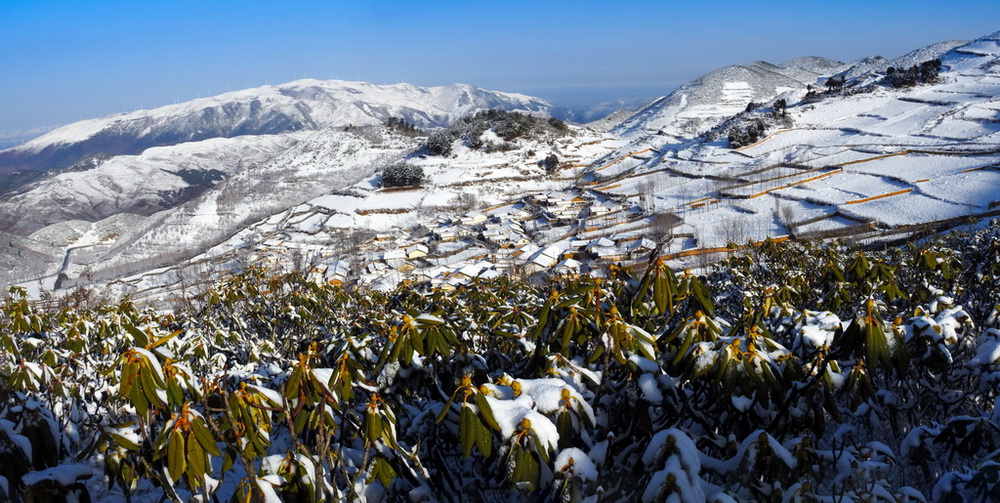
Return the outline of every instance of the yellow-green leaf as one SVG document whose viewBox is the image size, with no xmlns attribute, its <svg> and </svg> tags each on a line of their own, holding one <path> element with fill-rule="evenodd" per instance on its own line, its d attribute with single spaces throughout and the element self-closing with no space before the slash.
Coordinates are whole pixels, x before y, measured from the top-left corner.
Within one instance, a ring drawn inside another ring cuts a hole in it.
<svg viewBox="0 0 1000 503">
<path fill-rule="evenodd" d="M 173 482 L 178 481 L 186 469 L 187 465 L 185 442 L 184 436 L 175 431 L 170 437 L 168 444 L 167 463 L 168 471 Z"/>
<path fill-rule="evenodd" d="M 186 441 L 186 451 L 187 455 L 186 460 L 187 465 L 186 470 L 188 483 L 193 486 L 200 486 L 207 470 L 206 455 L 199 442 L 188 438 Z"/>
<path fill-rule="evenodd" d="M 486 425 L 496 431 L 500 431 L 500 426 L 496 420 L 488 401 L 486 395 L 476 392 L 476 402 L 481 417 L 484 421 Z"/>
<path fill-rule="evenodd" d="M 201 418 L 197 418 L 192 421 L 192 431 L 197 441 L 205 451 L 216 456 L 222 455 L 211 433 Z"/>
<path fill-rule="evenodd" d="M 478 421 L 475 416 L 471 408 L 467 406 L 463 406 L 461 410 L 460 419 L 460 428 L 459 435 L 464 457 L 470 457 L 472 448 L 475 443 L 475 425 Z"/>
</svg>

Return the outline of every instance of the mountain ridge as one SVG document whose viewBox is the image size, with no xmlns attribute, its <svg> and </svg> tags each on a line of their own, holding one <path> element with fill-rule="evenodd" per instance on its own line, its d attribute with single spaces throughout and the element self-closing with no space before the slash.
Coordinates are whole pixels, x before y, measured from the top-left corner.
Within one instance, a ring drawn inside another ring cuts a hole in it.
<svg viewBox="0 0 1000 503">
<path fill-rule="evenodd" d="M 741 65 L 728 65 L 682 85 L 669 94 L 655 100 L 616 128 L 617 133 L 626 136 L 637 136 L 663 134 L 677 138 L 696 136 L 743 109 L 751 102 L 758 103 L 772 99 L 786 92 L 805 94 L 807 88 L 823 75 L 825 70 L 840 63 L 820 57 L 804 57 L 790 60 L 782 66 L 762 61 L 756 61 Z"/>
<path fill-rule="evenodd" d="M 378 85 L 362 82 L 305 79 L 274 86 L 267 86 L 232 92 L 182 103 L 77 122 L 52 131 L 18 146 L 0 151 L 0 173 L 23 170 L 47 169 L 70 166 L 94 154 L 119 155 L 136 155 L 150 147 L 167 146 L 213 138 L 283 133 L 297 130 L 378 124 L 393 116 L 401 118 L 421 128 L 444 127 L 461 117 L 480 109 L 501 108 L 549 116 L 556 107 L 543 100 L 519 94 L 485 90 L 464 84 L 424 88 L 410 84 Z"/>
<path fill-rule="evenodd" d="M 777 65 L 761 61 L 725 67 L 693 81 L 626 117 L 623 112 L 592 129 L 570 124 L 565 137 L 508 140 L 489 129 L 474 143 L 458 137 L 448 156 L 428 156 L 419 137 L 404 135 L 371 119 L 371 125 L 327 126 L 268 135 L 212 139 L 146 149 L 142 154 L 113 156 L 86 170 L 56 175 L 0 204 L 1 221 L 29 237 L 10 241 L 34 251 L 36 278 L 70 277 L 62 286 L 86 285 L 90 276 L 114 283 L 121 292 L 157 296 L 179 284 L 190 284 L 254 262 L 281 268 L 308 265 L 324 277 L 387 288 L 413 277 L 453 286 L 462 278 L 502 273 L 540 274 L 557 270 L 598 274 L 607 259 L 640 266 L 655 252 L 676 267 L 696 266 L 701 255 L 727 249 L 727 244 L 769 238 L 845 236 L 875 240 L 954 225 L 964 218 L 987 218 L 1000 197 L 987 190 L 1000 157 L 995 99 L 1000 93 L 993 76 L 1000 44 L 987 37 L 966 43 L 944 42 L 916 50 L 898 59 L 870 58 L 844 64 L 819 57 L 796 58 Z M 899 89 L 887 83 L 885 63 L 900 64 L 926 56 L 942 58 L 941 77 Z M 378 170 L 402 161 L 426 172 L 425 185 L 386 191 L 378 186 Z M 726 126 L 760 123 L 756 142 L 736 149 L 726 141 Z M 397 110 L 398 103 L 370 101 L 345 108 L 369 118 Z M 291 101 L 323 90 L 309 81 L 279 86 Z M 453 86 L 445 99 L 457 107 L 475 105 L 470 87 Z M 841 89 L 825 85 L 828 78 L 853 68 L 858 76 Z M 415 86 L 399 85 L 394 89 L 406 96 L 428 94 Z M 90 212 L 92 222 L 58 223 Z M 381 87 L 359 83 L 354 96 Z M 148 187 L 136 187 L 129 179 L 148 181 Z M 778 98 L 787 100 L 787 109 L 773 106 Z M 399 238 L 374 238 L 376 231 Z M 190 180 L 204 182 L 195 193 Z"/>
</svg>

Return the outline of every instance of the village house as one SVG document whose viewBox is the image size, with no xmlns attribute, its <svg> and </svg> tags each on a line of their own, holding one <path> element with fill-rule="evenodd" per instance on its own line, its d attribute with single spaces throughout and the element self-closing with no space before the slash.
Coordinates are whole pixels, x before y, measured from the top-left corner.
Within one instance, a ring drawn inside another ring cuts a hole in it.
<svg viewBox="0 0 1000 503">
<path fill-rule="evenodd" d="M 541 248 L 532 242 L 529 242 L 522 245 L 511 252 L 510 255 L 513 258 L 521 258 L 522 260 L 526 260 L 540 250 Z"/>
<path fill-rule="evenodd" d="M 326 268 L 325 277 L 330 284 L 341 285 L 347 283 L 349 279 L 351 270 L 350 263 L 342 260 L 331 262 Z"/>
<path fill-rule="evenodd" d="M 460 238 L 460 229 L 454 226 L 448 226 L 446 227 L 441 227 L 434 230 L 433 232 L 438 238 L 438 242 L 452 242 Z"/>
<path fill-rule="evenodd" d="M 625 247 L 630 259 L 638 256 L 647 255 L 657 249 L 656 243 L 652 240 L 648 238 L 643 237 L 633 241 Z"/>
<path fill-rule="evenodd" d="M 468 226 L 473 226 L 481 224 L 486 222 L 488 218 L 484 213 L 478 212 L 469 212 L 461 217 L 460 220 L 461 225 Z"/>
<path fill-rule="evenodd" d="M 406 258 L 410 259 L 414 259 L 426 257 L 429 253 L 429 248 L 427 244 L 423 243 L 415 243 L 405 249 L 405 254 Z"/>
<path fill-rule="evenodd" d="M 406 260 L 406 250 L 401 248 L 394 248 L 384 252 L 382 259 L 388 266 L 394 269 L 398 269 Z"/>
<path fill-rule="evenodd" d="M 551 270 L 552 274 L 571 276 L 575 277 L 580 275 L 582 268 L 582 263 L 572 258 L 567 258 L 556 264 Z"/>
<path fill-rule="evenodd" d="M 524 272 L 529 275 L 544 271 L 549 269 L 563 259 L 564 249 L 554 246 L 549 246 L 538 251 L 530 257 L 524 266 Z"/>
</svg>

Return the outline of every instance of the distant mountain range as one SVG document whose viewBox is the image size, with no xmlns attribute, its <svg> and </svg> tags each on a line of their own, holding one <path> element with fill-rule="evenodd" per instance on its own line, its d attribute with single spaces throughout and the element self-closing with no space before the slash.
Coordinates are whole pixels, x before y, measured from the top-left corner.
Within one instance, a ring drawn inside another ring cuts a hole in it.
<svg viewBox="0 0 1000 503">
<path fill-rule="evenodd" d="M 428 88 L 405 84 L 382 86 L 362 82 L 322 81 L 307 79 L 280 85 L 248 89 L 149 110 L 143 110 L 75 123 L 55 130 L 14 148 L 0 151 L 0 172 L 69 167 L 94 155 L 109 156 L 138 154 L 152 147 L 168 146 L 217 138 L 266 135 L 353 125 L 363 126 L 381 123 L 389 117 L 401 118 L 421 128 L 443 127 L 463 116 L 481 109 L 496 108 L 548 115 L 555 107 L 543 100 L 523 95 L 485 90 L 462 84 Z"/>
<path fill-rule="evenodd" d="M 46 133 L 54 129 L 52 126 L 47 128 L 40 128 L 3 134 L 0 134 L 0 150 L 2 150 L 18 146 Z"/>
<path fill-rule="evenodd" d="M 892 60 L 873 56 L 845 64 L 818 57 L 799 58 L 776 65 L 760 61 L 718 69 L 630 112 L 610 112 L 619 106 L 635 108 L 635 103 L 615 103 L 572 114 L 541 99 L 461 85 L 427 88 L 405 84 L 382 86 L 356 82 L 303 80 L 71 124 L 0 152 L 0 183 L 11 181 L 0 199 L 0 280 L 51 288 L 111 282 L 123 293 L 171 289 L 262 261 L 273 267 L 309 266 L 371 283 L 391 284 L 407 277 L 452 278 L 457 269 L 521 271 L 534 253 L 579 257 L 582 270 L 600 271 L 601 256 L 624 260 L 649 247 L 643 239 L 660 240 L 655 249 L 683 265 L 703 251 L 769 236 L 889 238 L 942 227 L 964 217 L 986 218 L 1000 198 L 991 187 L 1000 161 L 999 34 L 967 42 L 941 42 Z M 600 120 L 589 125 L 569 124 L 563 137 L 505 137 L 493 131 L 477 132 L 475 144 L 459 134 L 451 155 L 437 158 L 420 149 L 425 138 L 384 125 L 392 116 L 433 132 L 485 108 L 517 111 L 537 116 Z M 423 187 L 389 191 L 378 188 L 379 169 L 402 161 L 421 168 L 428 176 Z M 941 76 L 906 88 L 888 85 L 889 67 L 903 69 L 939 58 Z M 473 213 L 486 211 L 497 226 L 524 234 L 513 241 L 538 247 L 522 257 L 491 241 L 494 231 Z M 754 142 L 736 149 L 726 137 L 752 126 Z M 393 246 L 427 246 L 420 259 L 400 258 Z M 556 157 L 558 170 L 539 161 Z M 378 231 L 397 237 L 374 239 Z"/>
</svg>

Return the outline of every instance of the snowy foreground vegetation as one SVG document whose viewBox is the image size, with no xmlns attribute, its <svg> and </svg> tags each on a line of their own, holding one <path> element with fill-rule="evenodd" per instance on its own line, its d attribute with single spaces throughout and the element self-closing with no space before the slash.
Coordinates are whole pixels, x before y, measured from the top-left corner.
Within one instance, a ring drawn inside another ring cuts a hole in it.
<svg viewBox="0 0 1000 503">
<path fill-rule="evenodd" d="M 766 241 L 719 264 L 706 276 L 675 272 L 655 261 L 641 274 L 612 266 L 608 279 L 568 278 L 540 286 L 504 278 L 475 282 L 448 293 L 405 284 L 392 292 L 353 291 L 251 269 L 171 315 L 125 303 L 92 307 L 67 302 L 59 311 L 42 311 L 14 287 L 0 311 L 0 500 L 263 501 L 361 500 L 382 501 L 979 501 L 1000 498 L 1000 419 L 994 407 L 1000 376 L 1000 312 L 996 303 L 1000 273 L 1000 227 L 912 246 L 866 251 L 841 244 Z"/>
</svg>

